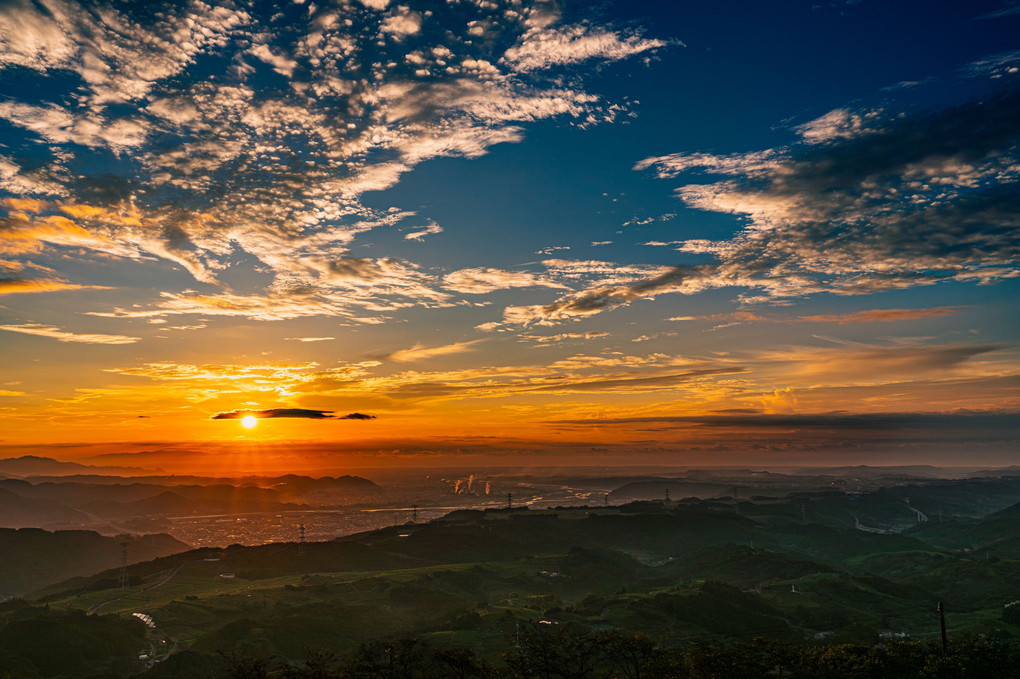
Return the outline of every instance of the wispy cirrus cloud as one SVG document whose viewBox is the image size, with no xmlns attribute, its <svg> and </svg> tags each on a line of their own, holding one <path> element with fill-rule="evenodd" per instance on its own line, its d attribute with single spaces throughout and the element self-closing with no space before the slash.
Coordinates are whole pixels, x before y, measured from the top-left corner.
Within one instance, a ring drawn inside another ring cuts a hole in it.
<svg viewBox="0 0 1020 679">
<path fill-rule="evenodd" d="M 396 362 L 400 363 L 424 360 L 436 357 L 463 353 L 474 350 L 475 346 L 485 340 L 474 340 L 463 342 L 440 346 L 428 347 L 419 343 L 410 348 L 383 354 L 374 354 L 369 357 L 376 360 Z"/>
<path fill-rule="evenodd" d="M 916 436 L 930 431 L 929 438 L 945 436 L 947 432 L 954 432 L 968 440 L 975 431 L 985 431 L 989 436 L 998 438 L 1006 434 L 1015 436 L 1020 426 L 1016 413 L 991 411 L 973 412 L 918 412 L 850 413 L 842 412 L 811 414 L 781 414 L 759 413 L 679 416 L 659 416 L 628 418 L 595 418 L 583 420 L 558 421 L 558 423 L 580 426 L 598 426 L 669 425 L 685 428 L 719 428 L 795 430 L 799 429 L 824 430 L 841 433 L 874 431 L 885 432 L 904 431 Z"/>
<path fill-rule="evenodd" d="M 658 267 L 659 273 L 649 278 L 627 283 L 611 284 L 598 284 L 577 293 L 566 295 L 550 304 L 507 307 L 504 311 L 504 321 L 512 324 L 531 325 L 551 325 L 564 320 L 573 320 L 597 314 L 603 311 L 625 305 L 637 299 L 649 298 L 668 292 L 694 291 L 692 279 L 696 281 L 699 277 L 686 267 Z"/>
<path fill-rule="evenodd" d="M 110 289 L 104 286 L 75 284 L 55 279 L 28 279 L 17 277 L 10 278 L 0 278 L 0 295 L 31 293 L 39 293 L 69 290 L 96 289 Z"/>
<path fill-rule="evenodd" d="M 892 322 L 907 321 L 947 316 L 959 313 L 962 307 L 953 306 L 909 309 L 902 308 L 880 309 L 871 309 L 839 314 L 820 314 L 804 316 L 796 316 L 772 314 L 750 311 L 738 311 L 697 316 L 678 316 L 669 318 L 670 321 L 702 321 L 735 323 L 754 322 L 776 322 L 781 323 L 798 322 L 848 324 L 861 323 Z"/>
<path fill-rule="evenodd" d="M 882 322 L 892 322 L 945 316 L 959 313 L 961 307 L 949 306 L 918 309 L 873 309 L 843 314 L 825 314 L 797 317 L 797 321 L 808 322 L 818 322 L 844 324 Z"/>
<path fill-rule="evenodd" d="M 29 324 L 0 325 L 0 329 L 5 331 L 51 338 L 63 342 L 95 344 L 110 344 L 119 345 L 136 343 L 142 339 L 138 337 L 119 335 L 76 333 L 63 330 L 57 327 L 43 324 L 27 323 Z"/>
<path fill-rule="evenodd" d="M 787 384 L 874 384 L 921 377 L 939 377 L 956 374 L 988 375 L 999 374 L 1000 369 L 994 355 L 1010 347 L 1000 344 L 930 344 L 914 341 L 887 343 L 883 344 L 851 342 L 829 338 L 819 338 L 827 343 L 822 346 L 789 346 L 755 352 L 754 357 L 746 357 L 759 373 L 778 376 Z M 981 361 L 988 363 L 983 367 Z"/>
<path fill-rule="evenodd" d="M 560 333 L 552 335 L 519 335 L 519 341 L 526 342 L 532 342 L 539 345 L 545 345 L 576 340 L 586 340 L 599 339 L 604 337 L 608 337 L 610 333 L 603 331 L 588 331 L 577 333 Z"/>
</svg>

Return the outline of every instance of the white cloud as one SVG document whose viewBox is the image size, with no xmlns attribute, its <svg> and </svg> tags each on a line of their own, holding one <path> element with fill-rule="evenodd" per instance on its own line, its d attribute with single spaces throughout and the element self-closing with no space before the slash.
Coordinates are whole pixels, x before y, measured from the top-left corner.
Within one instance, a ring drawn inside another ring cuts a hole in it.
<svg viewBox="0 0 1020 679">
<path fill-rule="evenodd" d="M 568 289 L 566 285 L 556 282 L 549 278 L 526 272 L 514 272 L 500 269 L 485 267 L 458 270 L 447 274 L 443 279 L 443 287 L 458 292 L 472 294 L 482 294 L 498 290 L 515 288 L 540 287 Z"/>
<path fill-rule="evenodd" d="M 599 28 L 579 24 L 556 28 L 547 25 L 533 27 L 521 37 L 520 41 L 504 54 L 501 61 L 522 72 L 549 68 L 555 66 L 572 64 L 593 59 L 613 61 L 667 46 L 667 41 L 643 38 L 635 34 L 625 35 Z"/>
<path fill-rule="evenodd" d="M 866 126 L 868 121 L 877 121 L 881 113 L 881 110 L 856 112 L 841 108 L 833 110 L 818 118 L 798 126 L 794 128 L 802 137 L 805 142 L 813 144 L 854 137 L 870 131 Z"/>
<path fill-rule="evenodd" d="M 712 173 L 732 175 L 751 175 L 773 171 L 779 167 L 781 154 L 773 149 L 764 151 L 722 156 L 703 153 L 677 154 L 646 158 L 635 164 L 634 169 L 639 171 L 655 166 L 660 178 L 674 177 L 681 173 L 694 169 L 701 169 Z M 652 219 L 636 222 L 640 224 L 651 223 Z"/>
<path fill-rule="evenodd" d="M 398 6 L 382 23 L 380 27 L 380 32 L 392 36 L 398 40 L 417 33 L 421 30 L 422 17 L 420 13 L 411 11 L 409 7 L 403 6 Z"/>
<path fill-rule="evenodd" d="M 259 44 L 251 47 L 251 53 L 261 60 L 273 66 L 274 70 L 278 73 L 287 77 L 293 76 L 294 70 L 298 67 L 298 62 L 283 55 L 274 53 L 268 45 L 264 44 Z"/>
</svg>

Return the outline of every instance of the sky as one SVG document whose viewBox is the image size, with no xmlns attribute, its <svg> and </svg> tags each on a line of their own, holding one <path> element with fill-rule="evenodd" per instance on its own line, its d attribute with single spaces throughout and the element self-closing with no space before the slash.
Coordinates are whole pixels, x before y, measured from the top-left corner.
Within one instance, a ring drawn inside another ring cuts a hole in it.
<svg viewBox="0 0 1020 679">
<path fill-rule="evenodd" d="M 547 2 L 522 0 L 214 2 L 0 1 L 0 457 L 27 454 L 184 471 L 326 470 L 353 465 L 501 464 L 726 465 L 879 464 L 1020 465 L 1020 4 L 1011 1 Z"/>
</svg>

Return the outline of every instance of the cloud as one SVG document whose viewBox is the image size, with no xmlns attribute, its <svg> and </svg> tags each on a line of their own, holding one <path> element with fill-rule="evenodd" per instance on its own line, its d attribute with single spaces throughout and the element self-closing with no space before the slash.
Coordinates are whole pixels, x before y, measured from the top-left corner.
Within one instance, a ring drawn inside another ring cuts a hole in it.
<svg viewBox="0 0 1020 679">
<path fill-rule="evenodd" d="M 414 240 L 419 241 L 423 240 L 425 236 L 440 233 L 443 231 L 442 227 L 433 223 L 421 230 L 408 233 L 404 236 L 405 240 Z"/>
<path fill-rule="evenodd" d="M 984 283 L 1019 276 L 1020 245 L 1012 236 L 1020 226 L 1020 122 L 1015 113 L 1020 104 L 1019 75 L 998 73 L 999 65 L 988 65 L 956 76 L 987 88 L 979 97 L 948 108 L 909 113 L 891 109 L 838 109 L 798 128 L 804 144 L 734 155 L 680 154 L 644 159 L 636 168 L 656 167 L 661 178 L 697 170 L 731 177 L 714 183 L 685 184 L 676 193 L 691 208 L 741 216 L 747 225 L 731 239 L 715 241 L 691 240 L 680 244 L 679 250 L 711 256 L 715 261 L 697 271 L 698 284 L 688 290 L 738 286 L 750 290 L 740 296 L 747 301 L 763 301 L 826 292 L 843 295 L 855 295 L 928 285 L 950 280 Z"/>
<path fill-rule="evenodd" d="M 732 312 L 698 316 L 679 316 L 668 318 L 669 321 L 703 321 L 737 323 L 758 321 L 777 320 L 774 318 L 766 317 L 756 312 L 744 311 Z"/>
<path fill-rule="evenodd" d="M 569 381 L 537 387 L 529 390 L 537 392 L 579 393 L 646 391 L 670 387 L 708 377 L 737 374 L 747 372 L 745 367 L 728 367 L 699 369 L 679 373 L 629 377 L 607 377 L 591 380 Z"/>
<path fill-rule="evenodd" d="M 745 153 L 722 156 L 704 153 L 678 154 L 646 158 L 636 163 L 632 169 L 640 171 L 655 167 L 660 178 L 673 178 L 689 170 L 700 169 L 716 174 L 735 175 L 763 175 L 781 168 L 782 152 L 770 149 L 765 151 Z M 655 221 L 650 218 L 635 223 L 642 225 Z"/>
<path fill-rule="evenodd" d="M 794 128 L 808 144 L 814 144 L 858 137 L 865 133 L 881 131 L 879 128 L 870 129 L 867 125 L 869 121 L 879 122 L 881 111 L 870 111 L 854 112 L 843 108 L 833 110 L 818 118 L 798 126 Z"/>
<path fill-rule="evenodd" d="M 911 412 L 867 413 L 769 414 L 696 415 L 690 416 L 659 416 L 628 418 L 596 418 L 581 420 L 559 420 L 558 423 L 586 426 L 673 424 L 680 426 L 739 428 L 753 429 L 819 429 L 845 432 L 884 431 L 910 431 L 920 434 L 928 430 L 936 436 L 945 436 L 945 432 L 956 430 L 960 436 L 969 438 L 977 431 L 985 431 L 996 438 L 1008 432 L 1015 434 L 1020 427 L 1017 412 L 981 412 Z"/>
<path fill-rule="evenodd" d="M 335 337 L 289 337 L 285 340 L 296 341 L 306 343 L 316 342 L 327 341 L 335 340 Z"/>
<path fill-rule="evenodd" d="M 849 324 L 856 323 L 887 322 L 906 321 L 957 314 L 962 307 L 948 306 L 914 309 L 871 309 L 842 314 L 825 314 L 795 317 L 775 315 L 764 315 L 758 312 L 742 311 L 696 316 L 677 316 L 666 319 L 672 321 L 703 321 L 735 323 L 750 322 L 803 322 Z"/>
<path fill-rule="evenodd" d="M 1012 4 L 1011 5 L 998 10 L 997 10 L 975 17 L 975 20 L 980 20 L 995 19 L 1020 14 L 1020 5 Z"/>
<path fill-rule="evenodd" d="M 845 314 L 829 314 L 798 317 L 796 320 L 804 322 L 820 322 L 844 324 L 874 322 L 889 322 L 946 316 L 958 313 L 961 307 L 953 306 L 918 309 L 874 309 Z"/>
<path fill-rule="evenodd" d="M 596 339 L 609 336 L 609 333 L 604 331 L 588 331 L 580 333 L 561 333 L 553 335 L 522 335 L 519 337 L 520 341 L 533 342 L 537 344 L 550 344 L 573 340 L 585 340 Z"/>
<path fill-rule="evenodd" d="M 414 362 L 440 356 L 462 353 L 473 350 L 474 346 L 485 340 L 473 340 L 454 344 L 432 347 L 426 347 L 419 343 L 408 349 L 400 350 L 386 354 L 375 354 L 370 357 L 377 360 L 396 362 Z"/>
<path fill-rule="evenodd" d="M 615 61 L 644 52 L 657 50 L 673 43 L 662 40 L 642 38 L 639 33 L 622 34 L 580 24 L 560 28 L 538 25 L 531 28 L 523 35 L 518 43 L 506 51 L 501 60 L 521 71 L 529 71 L 567 65 L 595 59 L 603 61 Z"/>
<path fill-rule="evenodd" d="M 342 416 L 333 415 L 332 411 L 328 411 L 294 408 L 279 408 L 263 410 L 240 410 L 218 413 L 211 418 L 215 420 L 230 419 L 241 419 L 248 416 L 253 416 L 260 419 L 288 418 L 350 420 L 364 420 L 375 419 L 375 416 L 358 413 L 353 413 Z"/>
<path fill-rule="evenodd" d="M 582 126 L 612 121 L 627 109 L 585 90 L 585 77 L 565 79 L 544 71 L 556 65 L 603 64 L 665 48 L 668 44 L 613 27 L 564 21 L 556 7 L 540 2 L 432 3 L 427 9 L 376 0 L 339 8 L 320 3 L 249 6 L 168 3 L 140 5 L 102 2 L 89 8 L 64 0 L 14 0 L 0 7 L 0 71 L 29 68 L 40 87 L 0 102 L 0 119 L 24 132 L 0 152 L 0 190 L 46 199 L 37 212 L 13 211 L 0 226 L 0 255 L 58 252 L 71 260 L 110 257 L 166 261 L 220 292 L 197 295 L 174 289 L 154 306 L 119 310 L 113 315 L 190 313 L 247 314 L 259 321 L 327 314 L 344 316 L 353 323 L 378 317 L 365 312 L 446 305 L 436 277 L 412 263 L 383 258 L 364 263 L 362 278 L 350 275 L 352 242 L 373 230 L 401 229 L 409 241 L 442 232 L 442 225 L 398 209 L 365 205 L 362 195 L 394 186 L 405 173 L 433 157 L 480 157 L 496 144 L 519 142 L 534 121 L 561 118 Z M 223 276 L 240 254 L 256 264 L 268 282 L 246 294 L 230 289 Z"/>
<path fill-rule="evenodd" d="M 379 359 L 323 366 L 316 363 L 267 363 L 244 365 L 198 365 L 164 362 L 112 369 L 107 372 L 150 380 L 154 383 L 117 387 L 116 394 L 127 401 L 140 401 L 158 394 L 160 399 L 177 398 L 200 407 L 225 399 L 236 403 L 309 398 L 338 404 L 370 401 L 380 408 L 406 409 L 409 403 L 441 402 L 452 399 L 487 399 L 514 396 L 521 398 L 552 393 L 627 394 L 660 392 L 674 394 L 680 384 L 686 396 L 716 394 L 735 388 L 734 379 L 749 372 L 747 368 L 732 362 L 698 360 L 658 353 L 643 356 L 609 353 L 598 355 L 578 355 L 547 364 L 495 365 L 453 370 L 391 370 L 392 363 Z M 79 397 L 88 399 L 90 392 Z"/>
<path fill-rule="evenodd" d="M 762 408 L 765 413 L 774 414 L 791 414 L 796 412 L 798 403 L 796 395 L 792 389 L 788 388 L 784 389 L 777 389 L 770 393 L 762 394 Z"/>
<path fill-rule="evenodd" d="M 480 267 L 457 270 L 448 274 L 443 278 L 442 287 L 458 292 L 472 294 L 482 294 L 504 289 L 534 287 L 540 287 L 568 289 L 566 285 L 557 282 L 548 277 L 539 276 L 528 272 L 515 272 L 489 267 Z"/>
<path fill-rule="evenodd" d="M 773 364 L 787 383 L 800 382 L 808 384 L 831 383 L 856 384 L 882 383 L 900 379 L 934 375 L 940 376 L 966 370 L 975 370 L 974 360 L 1007 349 L 1005 344 L 952 344 L 930 345 L 915 343 L 888 346 L 832 340 L 834 347 L 789 347 L 758 352 L 755 357 L 761 371 L 763 364 Z"/>
<path fill-rule="evenodd" d="M 625 305 L 637 299 L 650 298 L 662 293 L 692 290 L 691 279 L 697 277 L 695 270 L 684 267 L 660 267 L 657 275 L 624 285 L 598 285 L 579 292 L 566 295 L 549 304 L 541 305 L 507 307 L 504 311 L 504 322 L 523 325 L 550 325 L 565 320 L 571 320 L 594 315 L 606 310 Z"/>
<path fill-rule="evenodd" d="M 411 11 L 409 7 L 403 6 L 398 6 L 394 12 L 390 14 L 385 18 L 380 26 L 380 33 L 388 34 L 400 41 L 403 37 L 415 34 L 421 30 L 422 16 L 417 12 Z"/>
<path fill-rule="evenodd" d="M 259 59 L 273 66 L 275 71 L 281 75 L 291 78 L 299 63 L 283 55 L 274 53 L 267 44 L 260 44 L 252 47 L 250 52 Z"/>
<path fill-rule="evenodd" d="M 67 290 L 94 289 L 110 289 L 103 286 L 86 285 L 74 284 L 59 280 L 33 279 L 16 278 L 0 278 L 0 295 L 28 293 L 38 293 Z"/>
<path fill-rule="evenodd" d="M 142 338 L 129 336 L 100 334 L 83 334 L 64 331 L 57 327 L 47 325 L 30 323 L 17 325 L 0 325 L 0 330 L 45 337 L 56 339 L 61 342 L 66 342 L 96 344 L 112 344 L 116 345 L 131 344 L 138 342 Z"/>
</svg>

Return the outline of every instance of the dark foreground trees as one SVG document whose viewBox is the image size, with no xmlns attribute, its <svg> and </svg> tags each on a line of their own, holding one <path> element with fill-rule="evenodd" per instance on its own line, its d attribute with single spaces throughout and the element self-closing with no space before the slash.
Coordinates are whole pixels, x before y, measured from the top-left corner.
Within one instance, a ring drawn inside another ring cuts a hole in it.
<svg viewBox="0 0 1020 679">
<path fill-rule="evenodd" d="M 1020 665 L 1020 643 L 974 637 L 957 639 L 944 654 L 938 645 L 899 641 L 875 645 L 844 644 L 824 646 L 809 646 L 759 638 L 747 643 L 696 643 L 682 649 L 667 649 L 645 636 L 613 631 L 593 631 L 569 626 L 546 628 L 534 626 L 523 629 L 508 641 L 510 647 L 498 661 L 487 662 L 467 648 L 435 648 L 420 639 L 402 639 L 364 643 L 349 657 L 341 658 L 328 654 L 311 654 L 303 664 L 282 666 L 236 657 L 220 677 L 232 679 L 259 679 L 272 676 L 293 679 L 767 679 L 1015 679 Z"/>
</svg>

